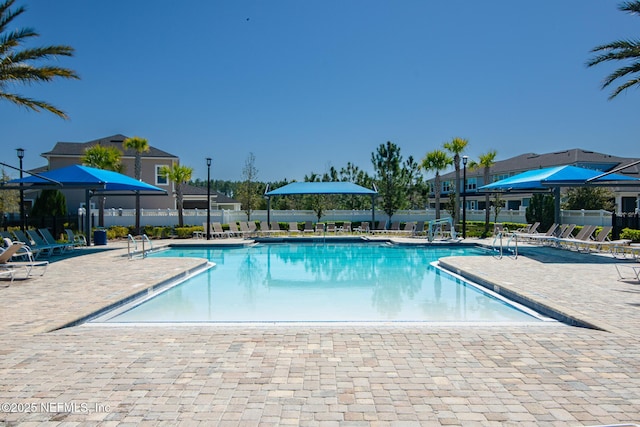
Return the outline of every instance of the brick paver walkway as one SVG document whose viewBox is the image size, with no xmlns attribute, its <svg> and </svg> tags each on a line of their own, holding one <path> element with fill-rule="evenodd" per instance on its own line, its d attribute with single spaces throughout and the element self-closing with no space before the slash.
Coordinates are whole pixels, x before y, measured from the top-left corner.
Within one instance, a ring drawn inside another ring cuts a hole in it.
<svg viewBox="0 0 640 427">
<path fill-rule="evenodd" d="M 55 329 L 120 299 L 203 265 L 203 260 L 156 258 L 128 261 L 120 248 L 53 262 L 44 276 L 20 281 L 0 289 L 2 308 L 0 315 L 0 423 L 80 425 L 194 425 L 249 426 L 304 425 L 316 426 L 417 425 L 574 426 L 640 422 L 640 283 L 618 281 L 612 260 L 550 248 L 522 249 L 531 256 L 500 260 L 488 257 L 454 257 L 443 260 L 447 265 L 603 329 L 597 330 L 559 324 L 538 326 L 435 326 L 427 324 L 317 325 L 197 325 L 128 327 L 87 324 L 61 329 Z"/>
</svg>

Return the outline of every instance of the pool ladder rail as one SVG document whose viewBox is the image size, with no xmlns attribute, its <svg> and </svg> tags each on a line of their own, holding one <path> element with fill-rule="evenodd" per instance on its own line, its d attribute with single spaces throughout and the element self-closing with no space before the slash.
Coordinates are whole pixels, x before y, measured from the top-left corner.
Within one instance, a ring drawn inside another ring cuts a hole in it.
<svg viewBox="0 0 640 427">
<path fill-rule="evenodd" d="M 133 259 L 135 257 L 140 257 L 145 258 L 147 254 L 153 250 L 153 246 L 151 241 L 146 234 L 144 234 L 135 238 L 130 234 L 128 234 L 127 243 L 128 255 L 129 259 Z"/>
<path fill-rule="evenodd" d="M 517 233 L 513 232 L 503 231 L 499 231 L 494 235 L 494 239 L 492 245 L 493 252 L 493 256 L 498 259 L 502 259 L 506 252 L 508 256 L 517 259 L 518 255 L 518 238 Z M 508 237 L 506 241 L 506 246 L 504 243 L 504 237 Z"/>
</svg>

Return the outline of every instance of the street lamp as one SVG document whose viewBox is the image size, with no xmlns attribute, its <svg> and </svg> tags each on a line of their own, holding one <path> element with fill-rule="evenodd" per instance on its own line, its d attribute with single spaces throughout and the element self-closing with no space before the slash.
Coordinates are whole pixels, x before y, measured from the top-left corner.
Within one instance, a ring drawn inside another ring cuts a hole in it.
<svg viewBox="0 0 640 427">
<path fill-rule="evenodd" d="M 462 216 L 463 223 L 463 238 L 466 238 L 466 192 L 467 188 L 466 175 L 466 168 L 468 160 L 468 155 L 467 157 L 466 155 L 462 157 L 463 165 L 463 194 L 462 192 L 463 198 L 463 213 L 462 211 L 463 217 Z"/>
<path fill-rule="evenodd" d="M 25 226 L 24 197 L 23 184 L 24 183 L 20 182 L 20 228 L 23 233 L 25 232 Z M 19 160 L 19 166 L 20 178 L 22 181 L 23 175 L 23 161 L 25 149 L 21 148 L 16 149 Z"/>
<path fill-rule="evenodd" d="M 210 217 L 210 207 L 211 203 L 210 194 L 210 170 L 212 158 L 206 158 L 207 170 L 207 220 L 206 235 L 206 239 L 209 240 L 211 233 L 210 226 L 211 228 L 210 222 L 211 224 Z"/>
</svg>

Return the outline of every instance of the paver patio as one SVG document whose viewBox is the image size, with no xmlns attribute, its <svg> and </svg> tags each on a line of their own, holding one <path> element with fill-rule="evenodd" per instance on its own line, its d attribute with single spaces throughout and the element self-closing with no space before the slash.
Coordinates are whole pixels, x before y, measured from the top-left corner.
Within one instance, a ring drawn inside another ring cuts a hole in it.
<svg viewBox="0 0 640 427">
<path fill-rule="evenodd" d="M 520 258 L 453 257 L 443 260 L 448 266 L 592 324 L 602 330 L 556 324 L 535 326 L 501 326 L 406 324 L 312 324 L 109 326 L 91 324 L 55 329 L 131 294 L 203 266 L 204 260 L 157 258 L 127 260 L 123 246 L 109 242 L 109 250 L 52 262 L 45 276 L 0 283 L 1 310 L 0 319 L 0 423 L 36 425 L 235 425 L 246 426 L 307 425 L 316 426 L 405 425 L 524 425 L 577 426 L 640 422 L 640 283 L 619 281 L 612 259 L 551 248 L 525 248 Z"/>
</svg>

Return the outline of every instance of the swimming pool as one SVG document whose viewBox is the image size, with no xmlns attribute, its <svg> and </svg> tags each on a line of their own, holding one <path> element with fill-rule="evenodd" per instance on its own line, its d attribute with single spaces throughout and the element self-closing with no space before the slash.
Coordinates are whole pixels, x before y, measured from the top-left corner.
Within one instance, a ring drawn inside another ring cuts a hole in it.
<svg viewBox="0 0 640 427">
<path fill-rule="evenodd" d="M 142 322 L 352 322 L 529 322 L 541 320 L 532 312 L 431 265 L 440 258 L 447 256 L 486 255 L 482 249 L 462 247 L 416 247 L 379 244 L 328 243 L 324 244 L 301 243 L 297 244 L 259 244 L 251 247 L 221 248 L 174 248 L 152 255 L 158 257 L 193 257 L 208 258 L 216 266 L 146 300 L 122 308 L 100 320 L 119 323 Z"/>
</svg>

